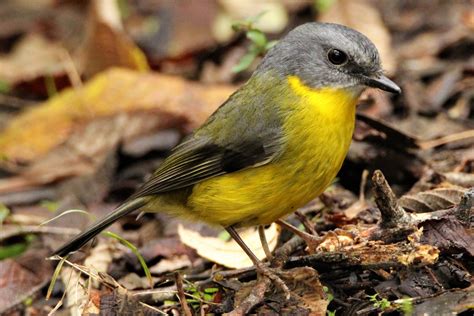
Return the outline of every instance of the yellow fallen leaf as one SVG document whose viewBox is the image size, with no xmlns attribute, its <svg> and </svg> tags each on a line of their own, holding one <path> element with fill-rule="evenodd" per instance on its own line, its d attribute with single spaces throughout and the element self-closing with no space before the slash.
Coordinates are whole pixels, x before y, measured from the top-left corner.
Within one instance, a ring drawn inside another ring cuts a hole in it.
<svg viewBox="0 0 474 316">
<path fill-rule="evenodd" d="M 152 127 L 156 130 L 163 128 L 180 128 L 188 131 L 198 126 L 236 89 L 232 86 L 211 86 L 187 81 L 179 77 L 150 73 L 143 73 L 125 69 L 113 68 L 94 77 L 80 89 L 67 89 L 47 101 L 25 111 L 9 122 L 0 134 L 0 165 L 15 170 L 16 166 L 29 164 L 67 141 L 74 132 L 83 131 L 87 134 L 87 127 L 91 122 L 107 119 L 118 118 L 128 113 L 123 119 L 121 133 L 118 137 L 133 137 L 126 128 L 128 120 L 137 115 L 148 116 L 156 121 Z M 81 135 L 75 135 L 79 140 Z"/>
<path fill-rule="evenodd" d="M 242 268 L 251 267 L 253 263 L 237 243 L 233 240 L 227 241 L 214 237 L 206 237 L 201 235 L 197 232 L 186 228 L 179 224 L 178 229 L 178 234 L 182 242 L 186 245 L 196 250 L 199 255 L 214 262 L 230 268 Z M 246 244 L 261 261 L 266 257 L 260 241 L 259 235 L 257 230 L 253 228 L 249 228 L 238 233 Z M 277 244 L 279 232 L 276 224 L 272 224 L 269 228 L 265 229 L 265 234 L 270 250 L 273 251 Z"/>
<path fill-rule="evenodd" d="M 85 40 L 79 49 L 77 55 L 77 63 L 85 76 L 89 77 L 113 66 L 134 69 L 140 71 L 146 71 L 150 69 L 145 55 L 141 50 L 129 37 L 124 31 L 117 2 L 116 0 L 95 0 L 91 2 L 91 9 L 88 15 Z"/>
</svg>

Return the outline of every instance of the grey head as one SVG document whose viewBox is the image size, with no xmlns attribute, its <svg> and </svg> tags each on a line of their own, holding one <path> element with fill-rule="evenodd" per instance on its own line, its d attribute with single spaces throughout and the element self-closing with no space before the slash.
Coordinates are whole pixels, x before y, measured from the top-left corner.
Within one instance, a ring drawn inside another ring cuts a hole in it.
<svg viewBox="0 0 474 316">
<path fill-rule="evenodd" d="M 292 30 L 269 51 L 255 73 L 271 71 L 283 77 L 293 75 L 298 76 L 305 84 L 313 88 L 331 87 L 338 88 L 347 88 L 361 91 L 367 86 L 375 87 L 394 93 L 401 93 L 400 87 L 383 75 L 379 54 L 374 44 L 364 35 L 352 29 L 342 25 L 327 23 L 306 23 Z"/>
</svg>

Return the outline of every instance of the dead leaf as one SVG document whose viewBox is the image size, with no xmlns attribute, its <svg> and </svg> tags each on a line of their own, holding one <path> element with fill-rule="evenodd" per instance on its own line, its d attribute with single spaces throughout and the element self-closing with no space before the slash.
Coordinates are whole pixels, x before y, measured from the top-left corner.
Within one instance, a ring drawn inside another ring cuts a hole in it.
<svg viewBox="0 0 474 316">
<path fill-rule="evenodd" d="M 7 259 L 0 261 L 0 314 L 2 314 L 10 308 L 22 303 L 22 301 L 35 294 L 45 286 L 53 271 L 50 262 L 44 260 L 46 252 L 37 250 L 25 254 L 20 258 L 15 260 L 11 259 Z"/>
<path fill-rule="evenodd" d="M 160 260 L 157 264 L 151 267 L 150 268 L 150 272 L 154 274 L 160 274 L 177 270 L 189 267 L 193 264 L 192 263 L 187 255 L 180 255 L 172 257 L 169 259 L 164 259 Z"/>
<path fill-rule="evenodd" d="M 227 241 L 214 237 L 206 237 L 201 235 L 197 232 L 187 229 L 181 225 L 178 228 L 178 234 L 182 242 L 186 245 L 196 250 L 199 255 L 214 262 L 230 268 L 235 268 L 237 269 L 254 266 L 252 262 L 239 245 L 233 240 Z M 260 239 L 257 230 L 251 228 L 239 233 L 246 244 L 260 260 L 266 258 L 265 253 L 261 245 Z M 276 224 L 272 224 L 269 228 L 265 229 L 265 233 L 270 250 L 274 250 L 278 241 L 279 231 Z"/>
<path fill-rule="evenodd" d="M 150 286 L 149 282 L 146 277 L 140 277 L 138 274 L 134 273 L 128 273 L 123 277 L 118 280 L 118 283 L 122 286 L 128 290 L 142 289 L 147 288 Z"/>
<path fill-rule="evenodd" d="M 431 212 L 444 209 L 447 209 L 459 203 L 462 196 L 468 191 L 465 189 L 460 187 L 452 186 L 453 187 L 439 188 L 417 193 L 413 195 L 405 195 L 400 198 L 399 201 L 400 206 L 410 211 L 419 213 L 424 212 Z"/>
<path fill-rule="evenodd" d="M 120 135 L 109 134 L 107 143 L 113 143 L 115 139 L 130 138 L 143 132 L 142 126 L 146 133 L 162 128 L 179 127 L 189 130 L 198 126 L 236 89 L 231 86 L 206 86 L 190 82 L 177 77 L 148 73 L 143 73 L 117 68 L 99 74 L 78 90 L 68 89 L 46 102 L 25 111 L 10 122 L 0 135 L 0 151 L 5 159 L 1 161 L 3 166 L 13 168 L 30 163 L 67 141 L 74 131 L 93 134 L 93 130 L 87 130 L 88 123 L 103 119 L 102 124 L 109 119 L 112 123 L 112 129 L 120 129 Z M 137 114 L 148 117 L 149 121 L 134 125 L 140 130 L 125 128 Z M 85 145 L 79 150 L 83 158 L 94 159 L 90 154 L 95 154 L 100 145 L 95 143 L 98 148 L 91 150 Z"/>
<path fill-rule="evenodd" d="M 380 14 L 367 0 L 336 0 L 327 11 L 323 12 L 317 19 L 321 22 L 329 22 L 342 24 L 351 27 L 365 35 L 372 41 L 373 41 L 379 52 L 384 70 L 390 75 L 394 73 L 396 68 L 396 62 L 391 45 L 391 36 L 384 24 Z"/>
<path fill-rule="evenodd" d="M 12 85 L 16 84 L 23 81 L 30 81 L 43 76 L 56 76 L 65 72 L 64 65 L 61 57 L 65 50 L 57 43 L 48 40 L 39 34 L 33 33 L 27 35 L 19 41 L 8 55 L 0 56 L 0 79 Z"/>
<path fill-rule="evenodd" d="M 81 73 L 88 77 L 114 66 L 134 69 L 140 71 L 147 71 L 149 68 L 145 54 L 141 50 L 128 36 L 124 31 L 121 19 L 117 1 L 113 0 L 93 0 L 91 5 L 86 28 L 87 28 L 85 39 L 77 54 L 79 68 L 82 69 Z"/>
<path fill-rule="evenodd" d="M 433 220 L 425 221 L 422 225 L 424 230 L 421 242 L 435 246 L 444 252 L 463 251 L 467 253 L 471 256 L 474 256 L 474 234 L 471 232 L 457 220 L 452 218 L 444 218 L 440 220 Z"/>
<path fill-rule="evenodd" d="M 101 295 L 100 300 L 100 311 L 96 314 L 105 315 L 135 315 L 152 316 L 166 314 L 162 312 L 158 313 L 155 308 L 150 306 L 139 301 L 136 297 L 121 289 L 117 289 L 110 293 Z"/>
<path fill-rule="evenodd" d="M 456 289 L 452 291 L 441 291 L 440 295 L 433 296 L 431 295 L 423 295 L 420 297 L 426 297 L 421 304 L 414 305 L 413 315 L 467 315 L 473 311 L 474 301 L 474 287 L 472 285 L 464 289 Z"/>
<path fill-rule="evenodd" d="M 327 307 L 329 303 L 327 299 L 318 275 L 314 269 L 309 267 L 304 267 L 302 268 L 295 268 L 288 271 L 290 274 L 285 276 L 285 281 L 287 278 L 287 282 L 295 282 L 295 288 L 290 290 L 301 298 L 302 306 L 308 309 L 309 314 L 315 316 L 319 315 L 321 316 L 326 315 Z"/>
<path fill-rule="evenodd" d="M 193 55 L 197 52 L 205 50 L 215 46 L 216 42 L 212 35 L 212 24 L 217 14 L 218 6 L 217 1 L 211 0 L 203 0 L 199 1 L 147 1 L 140 3 L 141 12 L 146 12 L 146 15 L 131 17 L 126 25 L 129 32 L 140 45 L 147 52 L 147 56 L 156 64 L 160 62 L 164 59 L 172 60 L 183 59 Z"/>
</svg>

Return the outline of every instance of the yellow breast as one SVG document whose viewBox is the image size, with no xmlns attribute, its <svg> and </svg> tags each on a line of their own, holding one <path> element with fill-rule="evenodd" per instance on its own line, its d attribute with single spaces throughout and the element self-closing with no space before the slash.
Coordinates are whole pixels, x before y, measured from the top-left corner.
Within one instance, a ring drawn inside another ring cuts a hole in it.
<svg viewBox="0 0 474 316">
<path fill-rule="evenodd" d="M 210 179 L 196 185 L 187 203 L 195 216 L 201 220 L 225 226 L 237 224 L 242 225 L 268 224 L 302 206 L 321 193 L 333 180 L 340 168 L 350 145 L 355 119 L 355 109 L 358 93 L 340 89 L 312 89 L 306 86 L 296 77 L 288 77 L 288 86 L 292 94 L 278 105 L 284 120 L 283 128 L 286 136 L 284 151 L 277 160 L 263 166 L 244 170 Z"/>
</svg>

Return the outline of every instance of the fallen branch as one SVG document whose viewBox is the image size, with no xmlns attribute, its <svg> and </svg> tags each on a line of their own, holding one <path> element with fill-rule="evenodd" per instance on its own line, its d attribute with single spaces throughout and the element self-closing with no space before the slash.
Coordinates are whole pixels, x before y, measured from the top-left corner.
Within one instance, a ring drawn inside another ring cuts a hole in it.
<svg viewBox="0 0 474 316">
<path fill-rule="evenodd" d="M 240 303 L 238 307 L 225 315 L 232 316 L 236 316 L 247 315 L 250 311 L 254 307 L 263 302 L 267 290 L 271 283 L 270 279 L 266 277 L 258 278 L 256 285 L 252 289 L 248 296 Z"/>
<path fill-rule="evenodd" d="M 179 272 L 175 272 L 175 279 L 177 290 L 177 294 L 183 310 L 184 315 L 187 316 L 192 316 L 192 313 L 187 303 L 187 302 L 184 290 L 182 277 Z"/>
<path fill-rule="evenodd" d="M 388 184 L 383 174 L 380 170 L 376 170 L 373 175 L 372 179 L 374 186 L 375 202 L 379 209 L 381 213 L 382 219 L 380 225 L 383 228 L 393 228 L 397 227 L 401 224 L 404 225 L 410 223 L 410 219 L 405 210 L 398 204 L 397 199 L 395 195 Z"/>
<path fill-rule="evenodd" d="M 408 266 L 414 265 L 419 266 L 429 265 L 434 263 L 438 260 L 439 250 L 435 247 L 428 245 L 414 244 L 406 242 L 402 242 L 394 244 L 384 244 L 380 242 L 368 242 L 363 245 L 359 245 L 348 247 L 342 250 L 330 252 L 322 252 L 311 255 L 298 257 L 292 257 L 285 263 L 285 268 L 289 268 L 305 266 L 311 266 L 320 271 L 335 268 L 360 267 L 364 269 L 383 269 Z"/>
</svg>

